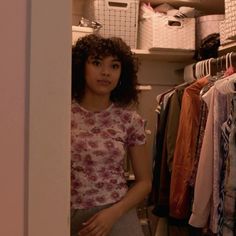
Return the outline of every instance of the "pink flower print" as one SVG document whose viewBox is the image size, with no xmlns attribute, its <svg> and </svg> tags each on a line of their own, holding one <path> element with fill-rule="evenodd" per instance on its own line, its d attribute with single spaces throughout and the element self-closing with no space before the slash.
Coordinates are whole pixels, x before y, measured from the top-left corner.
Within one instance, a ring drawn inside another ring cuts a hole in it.
<svg viewBox="0 0 236 236">
<path fill-rule="evenodd" d="M 74 174 L 72 172 L 71 174 L 71 181 L 74 181 L 76 179 Z"/>
<path fill-rule="evenodd" d="M 85 170 L 80 166 L 75 166 L 77 167 L 72 167 L 72 170 L 79 172 L 83 172 Z"/>
<path fill-rule="evenodd" d="M 90 167 L 88 167 L 84 169 L 84 173 L 88 176 L 92 175 L 94 173 L 94 169 Z"/>
<path fill-rule="evenodd" d="M 77 113 L 81 110 L 80 109 L 79 107 L 72 107 L 71 111 L 72 109 L 72 113 Z"/>
<path fill-rule="evenodd" d="M 107 142 L 104 142 L 105 148 L 106 146 L 109 150 L 110 149 L 114 148 L 114 146 L 113 142 L 109 141 L 105 141 Z"/>
<path fill-rule="evenodd" d="M 89 198 L 85 200 L 84 204 L 85 208 L 92 208 L 94 205 L 94 199 L 90 198 Z"/>
<path fill-rule="evenodd" d="M 105 164 L 110 165 L 108 164 L 113 164 L 114 162 L 113 158 L 105 158 L 104 161 Z"/>
<path fill-rule="evenodd" d="M 109 167 L 108 165 L 108 169 L 111 171 L 114 171 L 115 170 L 115 166 L 114 165 L 110 165 Z"/>
<path fill-rule="evenodd" d="M 119 189 L 125 188 L 126 190 L 128 188 L 126 183 L 120 183 L 117 185 Z"/>
<path fill-rule="evenodd" d="M 85 124 L 90 125 L 94 125 L 95 124 L 95 120 L 91 118 L 87 118 L 89 119 L 85 119 Z"/>
<path fill-rule="evenodd" d="M 108 179 L 110 175 L 108 172 L 101 172 L 100 175 L 103 179 Z"/>
<path fill-rule="evenodd" d="M 97 148 L 98 147 L 98 143 L 94 141 L 89 141 L 88 144 L 91 148 Z"/>
<path fill-rule="evenodd" d="M 121 110 L 120 109 L 116 109 L 115 108 L 114 113 L 119 116 L 120 114 L 121 116 Z"/>
<path fill-rule="evenodd" d="M 72 184 L 72 188 L 74 189 L 78 189 L 82 187 L 83 186 L 81 182 L 79 182 L 73 181 Z"/>
<path fill-rule="evenodd" d="M 110 127 L 111 126 L 111 122 L 110 119 L 104 119 L 100 121 L 101 127 Z"/>
<path fill-rule="evenodd" d="M 142 141 L 146 140 L 145 139 L 145 135 L 143 133 L 142 135 L 138 135 L 137 138 L 137 140 Z"/>
<path fill-rule="evenodd" d="M 71 195 L 77 195 L 77 191 L 74 189 L 71 190 Z"/>
<path fill-rule="evenodd" d="M 79 136 L 83 138 L 87 138 L 92 136 L 92 134 L 87 131 L 81 131 L 79 134 Z"/>
<path fill-rule="evenodd" d="M 115 138 L 116 141 L 124 143 L 123 139 L 120 137 Z"/>
<path fill-rule="evenodd" d="M 100 203 L 104 203 L 105 201 L 105 197 L 103 196 L 98 196 L 97 198 L 96 196 L 96 201 Z"/>
<path fill-rule="evenodd" d="M 117 172 L 121 172 L 123 168 L 120 166 L 116 167 L 115 168 L 116 173 Z"/>
<path fill-rule="evenodd" d="M 109 111 L 104 112 L 102 113 L 102 117 L 105 117 L 103 118 L 108 117 L 111 113 Z"/>
<path fill-rule="evenodd" d="M 78 196 L 75 201 L 77 204 L 81 204 L 82 202 L 82 198 L 79 196 Z"/>
<path fill-rule="evenodd" d="M 103 131 L 101 134 L 101 137 L 104 139 L 108 139 L 109 138 L 109 134 L 107 132 Z"/>
<path fill-rule="evenodd" d="M 119 194 L 117 192 L 113 192 L 111 195 L 112 198 L 116 200 L 119 198 Z"/>
<path fill-rule="evenodd" d="M 111 191 L 113 189 L 113 185 L 109 183 L 106 185 L 106 190 L 109 191 Z"/>
<path fill-rule="evenodd" d="M 127 184 L 125 183 L 119 183 L 117 186 L 118 189 L 128 189 Z"/>
<path fill-rule="evenodd" d="M 110 183 L 115 184 L 117 184 L 117 180 L 116 179 L 112 179 L 111 178 Z"/>
<path fill-rule="evenodd" d="M 77 142 L 75 146 L 75 150 L 79 151 L 83 150 L 87 150 L 87 146 L 86 142 L 85 142 L 81 140 Z"/>
<path fill-rule="evenodd" d="M 96 127 L 95 127 L 91 129 L 91 132 L 95 134 L 97 134 L 101 132 L 101 129 Z"/>
<path fill-rule="evenodd" d="M 120 124 L 119 127 L 118 125 L 119 129 L 121 129 L 124 133 L 126 129 L 124 124 Z"/>
<path fill-rule="evenodd" d="M 76 123 L 73 119 L 71 122 L 71 129 L 76 129 L 78 126 L 77 121 Z"/>
<path fill-rule="evenodd" d="M 94 182 L 98 181 L 97 180 L 97 177 L 94 175 L 90 175 L 89 174 L 88 179 Z"/>
<path fill-rule="evenodd" d="M 105 155 L 104 151 L 98 150 L 97 150 L 92 153 L 96 156 L 100 156 L 101 157 Z"/>
<path fill-rule="evenodd" d="M 132 134 L 134 131 L 134 127 L 131 127 L 127 129 L 127 133 L 130 134 Z"/>
<path fill-rule="evenodd" d="M 86 118 L 90 118 L 94 116 L 93 112 L 85 112 L 85 116 Z"/>
<path fill-rule="evenodd" d="M 110 155 L 111 157 L 116 158 L 122 157 L 121 153 L 119 149 L 112 149 Z"/>
<path fill-rule="evenodd" d="M 107 132 L 113 136 L 115 136 L 117 132 L 113 129 L 107 129 Z"/>
<path fill-rule="evenodd" d="M 143 126 L 145 122 L 143 119 L 139 119 L 141 120 L 138 120 L 138 124 L 141 126 Z"/>
<path fill-rule="evenodd" d="M 71 159 L 75 161 L 76 160 L 77 161 L 81 161 L 81 155 L 77 153 L 73 153 L 71 156 Z"/>
<path fill-rule="evenodd" d="M 129 113 L 124 113 L 121 118 L 124 123 L 130 123 L 131 119 L 131 114 Z"/>
<path fill-rule="evenodd" d="M 98 193 L 98 190 L 96 189 L 90 189 L 92 190 L 88 190 L 84 193 L 87 195 L 94 195 Z"/>
<path fill-rule="evenodd" d="M 71 138 L 71 143 L 72 145 L 75 141 L 75 137 L 73 135 Z"/>
<path fill-rule="evenodd" d="M 86 155 L 84 161 L 85 166 L 90 166 L 94 164 L 94 161 L 92 159 L 90 155 Z"/>
<path fill-rule="evenodd" d="M 103 182 L 99 182 L 95 184 L 95 187 L 99 189 L 103 188 L 104 184 Z"/>
</svg>

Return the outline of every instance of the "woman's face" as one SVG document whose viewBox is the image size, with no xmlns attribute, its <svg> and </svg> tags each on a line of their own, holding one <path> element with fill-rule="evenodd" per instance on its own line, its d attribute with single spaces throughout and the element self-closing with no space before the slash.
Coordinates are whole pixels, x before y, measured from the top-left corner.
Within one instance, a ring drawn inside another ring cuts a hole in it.
<svg viewBox="0 0 236 236">
<path fill-rule="evenodd" d="M 94 57 L 95 56 L 90 56 L 86 62 L 85 65 L 85 78 L 86 82 L 85 89 L 85 93 L 91 93 L 95 95 L 103 96 L 107 96 L 109 97 L 112 90 L 114 90 L 117 85 L 118 84 L 121 73 L 121 62 L 115 57 L 111 56 L 103 57 L 103 58 L 98 56 Z"/>
</svg>

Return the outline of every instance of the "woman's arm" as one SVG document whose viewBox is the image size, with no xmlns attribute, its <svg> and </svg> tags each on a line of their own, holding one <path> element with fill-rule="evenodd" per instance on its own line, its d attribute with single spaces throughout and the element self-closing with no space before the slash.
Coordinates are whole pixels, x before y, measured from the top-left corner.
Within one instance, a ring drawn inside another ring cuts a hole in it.
<svg viewBox="0 0 236 236">
<path fill-rule="evenodd" d="M 85 227 L 81 231 L 79 235 L 87 235 L 85 236 L 94 235 L 99 235 L 103 236 L 107 235 L 110 230 L 115 222 L 123 215 L 128 211 L 133 208 L 139 203 L 147 196 L 151 189 L 151 175 L 152 177 L 151 168 L 151 157 L 148 156 L 147 148 L 146 145 L 141 145 L 139 146 L 134 146 L 129 148 L 129 155 L 131 159 L 132 166 L 135 177 L 135 182 L 134 184 L 123 198 L 123 199 L 118 202 L 110 207 L 101 211 L 93 216 L 90 220 L 85 223 Z"/>
<path fill-rule="evenodd" d="M 132 166 L 135 177 L 135 181 L 134 185 L 130 189 L 125 196 L 121 201 L 113 205 L 112 208 L 117 209 L 117 211 L 121 216 L 125 213 L 130 209 L 134 207 L 139 203 L 147 196 L 151 189 L 151 178 L 152 174 L 151 169 L 151 157 L 148 156 L 147 147 L 146 145 L 142 145 L 138 146 L 134 146 L 129 148 L 129 155 L 131 159 Z"/>
</svg>

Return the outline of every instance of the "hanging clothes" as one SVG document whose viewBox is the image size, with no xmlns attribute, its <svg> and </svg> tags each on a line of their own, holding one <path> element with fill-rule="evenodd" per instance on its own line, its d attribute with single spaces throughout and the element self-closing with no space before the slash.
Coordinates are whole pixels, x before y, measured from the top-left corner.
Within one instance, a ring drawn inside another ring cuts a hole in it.
<svg viewBox="0 0 236 236">
<path fill-rule="evenodd" d="M 199 125 L 199 121 L 200 103 L 199 94 L 201 90 L 209 81 L 206 77 L 198 80 L 186 88 L 183 95 L 182 103 L 182 107 L 180 115 L 179 126 L 174 155 L 173 165 L 171 178 L 170 193 L 170 216 L 179 219 L 188 219 L 190 215 L 191 209 L 191 192 L 189 184 L 194 157 L 195 152 L 196 144 L 197 133 Z"/>
<path fill-rule="evenodd" d="M 224 190 L 223 185 L 225 173 L 224 162 L 224 153 L 222 147 L 222 142 L 221 127 L 226 120 L 229 114 L 228 108 L 228 96 L 229 90 L 225 89 L 228 85 L 227 81 L 227 77 L 215 82 L 214 86 L 203 96 L 209 110 L 203 142 L 199 161 L 194 192 L 194 197 L 192 213 L 189 222 L 192 225 L 196 227 L 206 227 L 209 220 L 209 227 L 212 232 L 221 235 L 223 218 L 223 207 Z"/>
</svg>

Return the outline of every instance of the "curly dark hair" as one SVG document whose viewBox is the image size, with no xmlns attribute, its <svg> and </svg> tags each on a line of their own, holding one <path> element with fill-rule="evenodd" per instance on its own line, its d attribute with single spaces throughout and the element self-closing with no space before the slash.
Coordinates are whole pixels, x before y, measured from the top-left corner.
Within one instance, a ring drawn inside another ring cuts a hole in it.
<svg viewBox="0 0 236 236">
<path fill-rule="evenodd" d="M 121 63 L 121 73 L 119 82 L 117 86 L 111 93 L 110 97 L 111 101 L 122 106 L 126 106 L 132 104 L 137 104 L 138 102 L 137 78 L 138 66 L 138 59 L 135 54 L 131 50 L 129 46 L 119 37 L 115 37 L 105 38 L 99 35 L 95 34 L 91 34 L 78 39 L 77 43 L 72 47 L 72 98 L 79 102 L 80 102 L 84 95 L 85 91 L 85 64 L 89 56 L 98 56 L 102 57 L 111 56 L 116 56 Z"/>
</svg>

